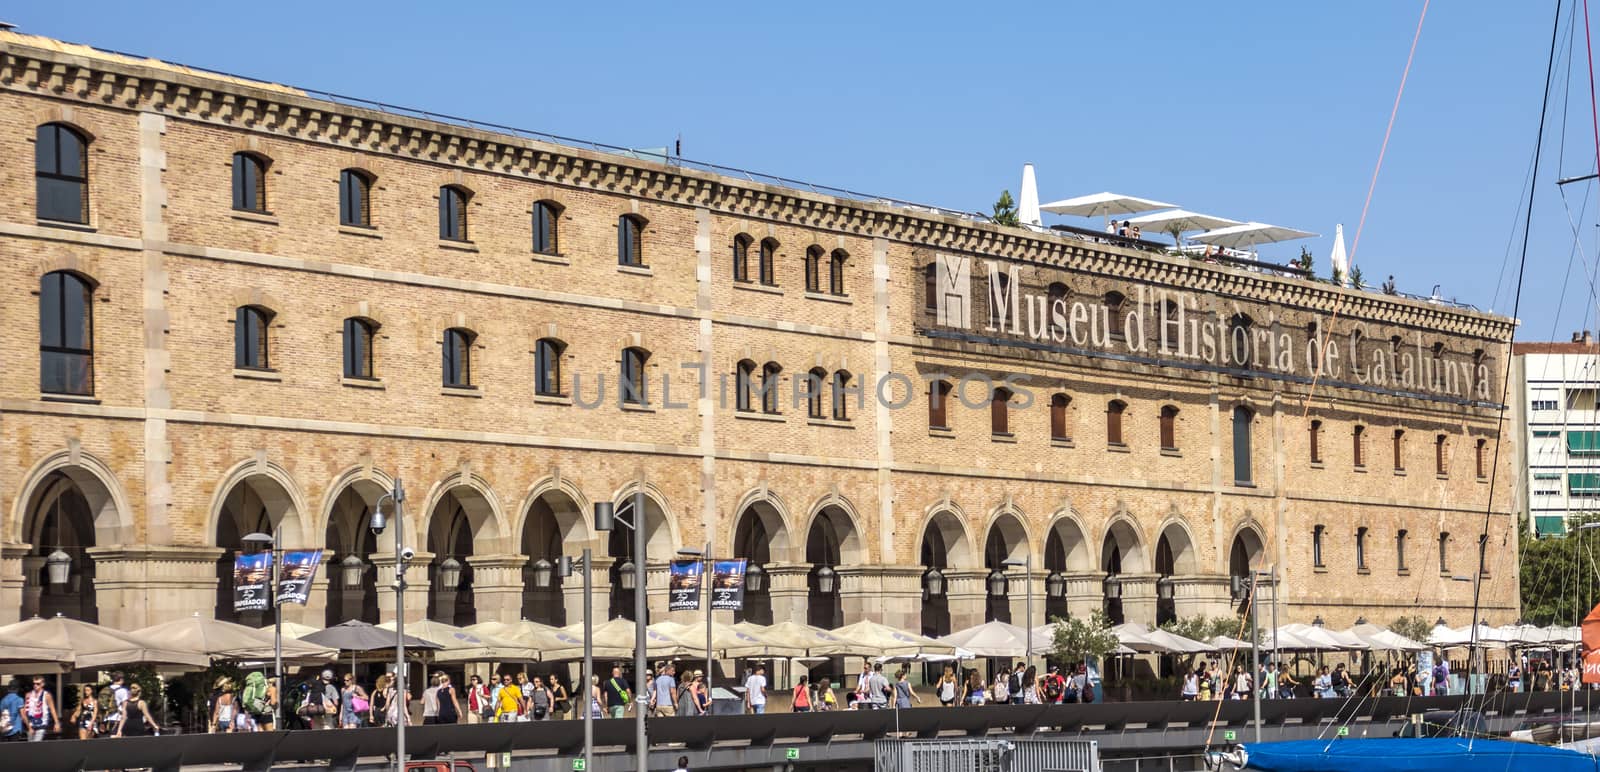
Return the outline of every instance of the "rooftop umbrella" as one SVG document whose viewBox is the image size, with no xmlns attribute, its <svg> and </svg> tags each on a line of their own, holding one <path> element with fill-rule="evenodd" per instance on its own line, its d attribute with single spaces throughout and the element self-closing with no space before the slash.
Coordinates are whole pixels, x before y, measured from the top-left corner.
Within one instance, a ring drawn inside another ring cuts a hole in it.
<svg viewBox="0 0 1600 772">
<path fill-rule="evenodd" d="M 197 612 L 191 616 L 143 628 L 130 634 L 133 638 L 170 649 L 194 652 L 216 660 L 247 660 L 258 661 L 273 660 L 275 652 L 272 632 L 234 623 L 201 616 Z M 338 650 L 303 642 L 286 635 L 282 643 L 283 661 L 299 664 L 324 664 L 336 658 Z"/>
<path fill-rule="evenodd" d="M 1188 231 L 1216 229 L 1240 224 L 1239 221 L 1197 213 L 1181 209 L 1176 209 L 1171 211 L 1159 212 L 1132 218 L 1128 222 L 1148 231 L 1160 231 L 1173 235 L 1176 244 L 1181 247 L 1181 234 Z"/>
<path fill-rule="evenodd" d="M 0 636 L 28 641 L 35 645 L 55 650 L 68 655 L 75 670 L 116 665 L 133 665 L 137 664 L 166 665 L 203 669 L 210 665 L 210 657 L 193 651 L 175 650 L 147 643 L 124 633 L 82 621 L 58 616 L 50 619 L 34 618 L 0 628 Z"/>
<path fill-rule="evenodd" d="M 1127 214 L 1163 209 L 1176 208 L 1177 205 L 1158 201 L 1108 192 L 1102 192 L 1048 203 L 1039 207 L 1043 211 L 1058 214 L 1108 218 L 1112 215 Z"/>
<path fill-rule="evenodd" d="M 998 621 L 992 621 L 952 633 L 937 639 L 977 656 L 1015 658 L 1025 656 L 1027 632 L 1024 628 Z"/>
<path fill-rule="evenodd" d="M 486 634 L 482 634 L 432 620 L 409 623 L 407 627 L 423 639 L 439 644 L 441 648 L 433 658 L 435 662 L 487 662 L 537 660 L 539 655 L 529 647 Z M 394 622 L 383 622 L 378 627 L 393 631 Z"/>
<path fill-rule="evenodd" d="M 857 645 L 849 653 L 862 656 L 909 654 L 955 654 L 955 646 L 919 635 L 903 631 L 869 620 L 864 620 L 853 624 L 838 628 L 831 632 L 835 637 Z"/>
<path fill-rule="evenodd" d="M 1342 224 L 1337 224 L 1335 238 L 1330 255 L 1332 267 L 1336 279 L 1341 286 L 1350 286 L 1350 269 L 1349 260 L 1345 246 Z"/>
<path fill-rule="evenodd" d="M 1023 168 L 1022 182 L 1019 195 L 1018 214 L 1019 222 L 1025 226 L 1041 226 L 1042 222 L 1034 166 L 1030 163 L 1026 163 Z"/>
<path fill-rule="evenodd" d="M 1261 244 L 1315 237 L 1319 234 L 1284 227 L 1255 222 L 1247 222 L 1243 224 L 1223 227 L 1196 235 L 1190 240 L 1225 247 L 1252 251 Z"/>
</svg>

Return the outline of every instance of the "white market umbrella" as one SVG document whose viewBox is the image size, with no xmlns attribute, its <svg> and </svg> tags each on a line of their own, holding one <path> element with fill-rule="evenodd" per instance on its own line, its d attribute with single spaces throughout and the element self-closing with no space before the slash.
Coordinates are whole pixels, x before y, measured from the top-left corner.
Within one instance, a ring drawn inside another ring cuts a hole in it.
<svg viewBox="0 0 1600 772">
<path fill-rule="evenodd" d="M 1152 641 L 1166 646 L 1175 653 L 1209 653 L 1218 651 L 1217 648 L 1205 642 L 1189 639 L 1159 628 L 1152 628 L 1145 636 Z"/>
<path fill-rule="evenodd" d="M 1230 651 L 1249 650 L 1253 647 L 1250 642 L 1241 640 L 1225 635 L 1219 635 L 1208 640 L 1210 646 L 1219 651 Z"/>
<path fill-rule="evenodd" d="M 1306 649 L 1331 651 L 1342 650 L 1361 650 L 1366 648 L 1366 643 L 1356 636 L 1318 626 L 1299 623 L 1289 623 L 1278 628 L 1280 635 L 1285 634 L 1306 643 Z M 1294 648 L 1287 646 L 1280 646 L 1276 648 Z"/>
<path fill-rule="evenodd" d="M 783 621 L 770 626 L 760 627 L 758 631 L 761 636 L 778 644 L 805 649 L 810 657 L 823 657 L 856 653 L 859 648 L 857 644 L 837 636 L 835 632 L 791 621 Z M 745 629 L 751 623 L 737 623 L 733 626 L 737 629 Z"/>
<path fill-rule="evenodd" d="M 937 640 L 901 630 L 869 620 L 863 620 L 831 631 L 832 635 L 842 640 L 855 644 L 851 654 L 866 657 L 877 655 L 918 654 L 955 654 L 955 646 Z"/>
<path fill-rule="evenodd" d="M 428 619 L 407 623 L 407 635 L 415 634 L 419 638 L 439 644 L 442 648 L 434 653 L 433 661 L 438 663 L 460 662 L 534 661 L 539 659 L 538 652 L 526 646 L 490 635 L 469 630 Z M 394 630 L 393 620 L 377 625 L 386 630 Z"/>
<path fill-rule="evenodd" d="M 143 628 L 130 634 L 134 638 L 169 649 L 191 651 L 219 660 L 271 661 L 275 656 L 274 635 L 270 628 L 261 629 L 201 616 L 196 612 L 192 616 Z M 297 664 L 325 664 L 334 660 L 338 654 L 337 649 L 309 644 L 285 634 L 281 649 L 284 661 Z"/>
<path fill-rule="evenodd" d="M 946 643 L 968 652 L 975 656 L 1017 658 L 1023 657 L 1026 646 L 1027 630 L 1011 624 L 997 621 L 993 621 L 951 633 L 936 640 Z"/>
<path fill-rule="evenodd" d="M 1330 253 L 1332 268 L 1340 286 L 1348 287 L 1350 283 L 1350 270 L 1349 259 L 1346 251 L 1342 224 L 1337 224 L 1334 243 Z"/>
<path fill-rule="evenodd" d="M 1218 229 L 1241 224 L 1239 221 L 1197 213 L 1182 209 L 1169 210 L 1131 218 L 1128 223 L 1139 226 L 1142 231 L 1163 232 L 1174 235 L 1176 244 L 1181 247 L 1181 234 L 1189 231 Z"/>
<path fill-rule="evenodd" d="M 281 624 L 282 634 L 286 639 L 290 638 L 299 639 L 318 632 L 324 628 L 285 620 Z M 270 636 L 274 634 L 273 625 L 269 624 L 259 629 Z"/>
<path fill-rule="evenodd" d="M 1025 226 L 1042 226 L 1042 220 L 1034 168 L 1031 163 L 1026 163 L 1023 168 L 1018 207 L 1018 214 L 1019 222 Z"/>
<path fill-rule="evenodd" d="M 31 645 L 51 649 L 69 655 L 74 669 L 101 668 L 116 665 L 166 665 L 202 669 L 210 666 L 210 657 L 201 653 L 185 650 L 177 650 L 145 642 L 125 633 L 83 621 L 58 616 L 49 619 L 37 617 L 0 628 L 0 636 L 28 641 Z"/>
<path fill-rule="evenodd" d="M 1367 623 L 1356 626 L 1345 632 L 1358 638 L 1367 644 L 1367 649 L 1371 651 L 1389 651 L 1414 652 L 1428 649 L 1428 645 L 1413 640 L 1375 624 Z"/>
<path fill-rule="evenodd" d="M 1251 221 L 1238 225 L 1223 227 L 1196 235 L 1190 240 L 1222 247 L 1252 251 L 1261 244 L 1317 237 L 1316 233 Z"/>
<path fill-rule="evenodd" d="M 566 629 L 543 624 L 524 619 L 514 623 L 496 622 L 485 622 L 470 626 L 466 630 L 490 636 L 534 650 L 540 660 L 545 662 L 582 659 L 583 653 L 583 641 L 581 632 L 575 635 Z M 594 657 L 602 659 L 632 657 L 632 644 L 625 646 L 610 647 L 596 645 L 592 651 Z"/>
<path fill-rule="evenodd" d="M 1073 215 L 1085 217 L 1105 217 L 1164 209 L 1176 208 L 1177 205 L 1158 201 L 1108 192 L 1103 192 L 1047 203 L 1040 207 L 1042 211 L 1062 215 Z"/>
</svg>

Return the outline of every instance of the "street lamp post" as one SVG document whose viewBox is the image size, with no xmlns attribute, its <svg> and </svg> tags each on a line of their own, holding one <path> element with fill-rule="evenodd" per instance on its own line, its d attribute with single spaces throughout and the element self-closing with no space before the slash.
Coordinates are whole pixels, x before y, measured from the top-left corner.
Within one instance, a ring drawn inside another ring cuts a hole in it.
<svg viewBox="0 0 1600 772">
<path fill-rule="evenodd" d="M 593 743 L 593 674 L 592 611 L 592 549 L 585 546 L 581 560 L 581 568 L 583 575 L 584 650 L 581 688 L 583 689 L 582 709 L 584 737 L 584 770 L 592 769 Z M 563 556 L 557 568 L 558 575 L 563 578 L 570 577 L 574 567 L 571 557 Z"/>
<path fill-rule="evenodd" d="M 713 674 L 713 656 L 712 652 L 713 640 L 712 628 L 713 624 L 712 599 L 713 595 L 711 582 L 712 566 L 712 543 L 708 541 L 703 552 L 687 548 L 678 550 L 678 554 L 702 561 L 703 565 L 701 583 L 704 588 L 705 618 L 706 633 L 705 642 L 705 665 L 707 694 L 711 694 Z"/>
<path fill-rule="evenodd" d="M 1033 564 L 1031 552 L 1021 561 L 1013 559 L 1004 561 L 1003 566 L 1008 567 L 1023 567 L 1025 571 L 1026 604 L 1024 625 L 1026 634 L 1024 660 L 1030 659 L 1034 653 L 1032 635 L 1033 591 L 1032 582 Z"/>
<path fill-rule="evenodd" d="M 645 526 L 645 496 L 641 485 L 635 492 L 631 506 L 632 522 L 622 519 L 611 502 L 597 502 L 594 506 L 595 526 L 598 531 L 610 531 L 614 520 L 633 530 L 633 559 L 635 575 L 634 599 L 635 603 L 635 701 L 636 767 L 638 772 L 648 772 L 648 752 L 646 724 L 647 684 L 636 683 L 645 677 L 647 651 L 646 626 L 647 618 L 646 595 L 647 581 L 644 574 L 646 561 Z"/>
<path fill-rule="evenodd" d="M 273 534 L 252 533 L 242 537 L 242 541 L 249 543 L 264 544 L 271 555 L 271 588 L 269 596 L 274 613 L 274 681 L 277 694 L 273 708 L 273 728 L 279 731 L 283 730 L 281 705 L 284 693 L 282 658 L 282 630 L 281 607 L 278 601 L 279 583 L 279 562 L 276 548 L 281 531 L 278 525 L 274 525 Z"/>
<path fill-rule="evenodd" d="M 395 578 L 392 587 L 396 595 L 395 640 L 395 668 L 396 698 L 399 702 L 397 713 L 396 732 L 395 767 L 397 772 L 404 772 L 406 760 L 405 741 L 405 727 L 409 717 L 409 699 L 406 683 L 404 617 L 404 594 L 406 587 L 405 572 L 414 551 L 404 546 L 402 520 L 405 495 L 400 478 L 395 478 L 392 491 L 379 498 L 374 506 L 369 526 L 374 535 L 380 535 L 387 525 L 382 506 L 385 498 L 392 503 L 396 528 L 394 536 Z"/>
</svg>

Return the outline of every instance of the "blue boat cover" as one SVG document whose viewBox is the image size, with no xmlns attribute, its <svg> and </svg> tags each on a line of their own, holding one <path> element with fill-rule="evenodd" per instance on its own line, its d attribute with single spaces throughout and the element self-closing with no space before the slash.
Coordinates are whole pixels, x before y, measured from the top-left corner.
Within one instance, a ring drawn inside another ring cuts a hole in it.
<svg viewBox="0 0 1600 772">
<path fill-rule="evenodd" d="M 1508 772 L 1524 770 L 1543 772 L 1600 772 L 1594 757 L 1571 750 L 1511 741 L 1452 737 L 1448 738 L 1348 738 L 1325 740 L 1305 740 L 1243 745 L 1247 755 L 1247 769 L 1269 772 Z"/>
</svg>

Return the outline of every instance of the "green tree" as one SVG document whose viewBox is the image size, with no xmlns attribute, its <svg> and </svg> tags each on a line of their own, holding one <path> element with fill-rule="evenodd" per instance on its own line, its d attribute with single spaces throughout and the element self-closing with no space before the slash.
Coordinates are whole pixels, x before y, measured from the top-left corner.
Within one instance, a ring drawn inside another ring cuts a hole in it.
<svg viewBox="0 0 1600 772">
<path fill-rule="evenodd" d="M 1292 265 L 1307 272 L 1307 276 L 1314 276 L 1314 258 L 1311 252 L 1306 248 L 1302 246 L 1300 255 L 1292 263 Z"/>
<path fill-rule="evenodd" d="M 1590 513 L 1568 518 L 1566 534 L 1526 540 L 1522 546 L 1520 584 L 1524 622 L 1537 625 L 1576 624 L 1600 601 L 1600 586 L 1595 581 L 1596 565 L 1600 565 L 1600 530 L 1580 530 L 1579 526 L 1600 521 L 1600 515 Z"/>
<path fill-rule="evenodd" d="M 1003 190 L 999 198 L 993 207 L 992 219 L 996 224 L 1008 226 L 1020 226 L 1020 221 L 1015 203 L 1008 190 Z"/>
<path fill-rule="evenodd" d="M 1218 636 L 1226 636 L 1244 641 L 1249 641 L 1249 627 L 1247 622 L 1242 622 L 1239 616 L 1225 616 L 1209 617 L 1202 614 L 1170 621 L 1160 626 L 1163 630 L 1185 638 L 1203 642 Z"/>
<path fill-rule="evenodd" d="M 1367 286 L 1364 281 L 1362 273 L 1359 267 L 1351 266 L 1350 279 L 1352 286 L 1358 289 L 1363 289 Z"/>
<path fill-rule="evenodd" d="M 1433 623 L 1419 615 L 1407 615 L 1396 618 L 1387 628 L 1392 632 L 1415 641 L 1426 643 L 1428 636 L 1432 633 Z"/>
<path fill-rule="evenodd" d="M 1053 639 L 1049 655 L 1052 659 L 1069 662 L 1086 657 L 1102 657 L 1115 650 L 1119 642 L 1106 615 L 1100 611 L 1095 611 L 1088 620 L 1080 617 L 1067 618 L 1055 617 L 1054 622 Z"/>
</svg>

